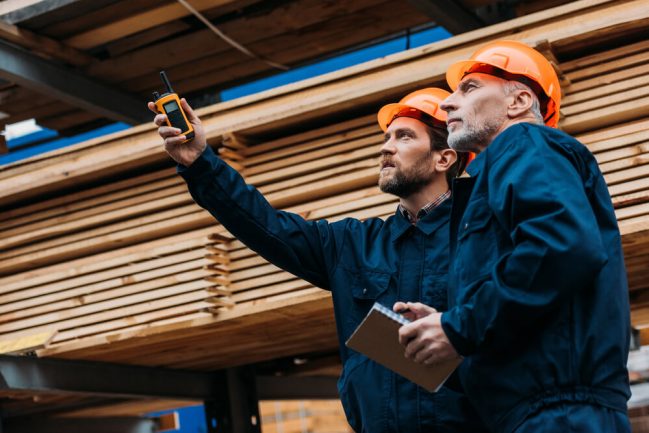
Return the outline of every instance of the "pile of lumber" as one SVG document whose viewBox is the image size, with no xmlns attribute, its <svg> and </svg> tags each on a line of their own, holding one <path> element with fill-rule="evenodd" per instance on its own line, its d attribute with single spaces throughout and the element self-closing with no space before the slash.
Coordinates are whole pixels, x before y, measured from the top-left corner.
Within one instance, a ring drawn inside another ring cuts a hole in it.
<svg viewBox="0 0 649 433">
<path fill-rule="evenodd" d="M 161 150 L 160 140 L 150 126 L 143 126 L 0 170 L 0 205 L 19 204 L 0 214 L 0 340 L 12 340 L 48 331 L 57 332 L 39 355 L 203 369 L 218 368 L 337 347 L 329 294 L 271 265 L 237 241 L 206 212 L 196 206 Z M 649 195 L 645 178 L 649 98 L 643 93 L 649 76 L 646 58 L 649 42 L 635 34 L 649 16 L 645 1 L 614 2 L 604 1 L 576 4 L 517 20 L 517 26 L 495 26 L 422 49 L 200 111 L 210 144 L 221 147 L 221 155 L 265 195 L 273 206 L 298 213 L 310 220 L 385 217 L 395 212 L 396 198 L 381 193 L 376 186 L 381 135 L 374 114 L 379 106 L 423 85 L 442 86 L 444 69 L 490 37 L 503 37 L 544 42 L 538 45 L 560 70 L 565 92 L 561 127 L 578 137 L 594 152 L 608 183 L 622 231 L 637 326 L 649 326 L 642 299 L 649 286 L 644 276 L 649 259 Z M 613 49 L 604 42 L 616 32 L 626 31 L 632 41 Z M 263 130 L 273 139 L 258 139 Z M 588 56 L 578 54 L 583 47 L 589 47 Z M 294 129 L 301 121 L 310 126 Z"/>
<path fill-rule="evenodd" d="M 261 420 L 262 433 L 352 433 L 351 429 L 347 422 L 340 402 L 335 400 L 311 400 L 307 401 L 261 401 L 259 405 Z"/>
<path fill-rule="evenodd" d="M 647 242 L 649 221 L 649 39 L 635 43 L 583 57 L 561 64 L 561 70 L 568 81 L 562 114 L 566 117 L 561 127 L 569 131 L 589 131 L 577 136 L 594 153 L 606 180 L 615 208 L 622 235 L 632 306 L 632 324 L 639 329 L 649 327 L 649 281 L 646 277 L 649 266 L 649 249 Z"/>
<path fill-rule="evenodd" d="M 159 69 L 166 69 L 177 91 L 183 94 L 217 88 L 223 89 L 244 81 L 271 73 L 278 70 L 266 62 L 247 56 L 216 35 L 179 3 L 174 1 L 135 2 L 127 0 L 116 0 L 108 3 L 90 2 L 83 6 L 75 5 L 25 21 L 15 19 L 16 26 L 3 22 L 0 31 L 2 37 L 41 56 L 70 66 L 69 70 L 97 83 L 103 83 L 138 100 L 149 97 L 152 91 L 160 90 Z M 293 66 L 378 38 L 388 37 L 409 28 L 426 25 L 431 19 L 408 2 L 401 6 L 398 19 L 394 19 L 391 4 L 384 0 L 360 0 L 329 3 L 316 0 L 300 0 L 284 3 L 270 3 L 257 0 L 193 0 L 192 5 L 229 37 L 253 52 L 276 63 Z M 9 124 L 36 117 L 40 125 L 62 131 L 103 119 L 105 113 L 84 110 L 70 100 L 29 82 L 11 80 L 0 85 L 3 97 L 0 101 L 0 110 L 8 115 L 1 122 Z"/>
<path fill-rule="evenodd" d="M 239 243 L 220 226 L 210 230 L 203 228 L 187 231 L 186 227 L 214 226 L 213 218 L 193 204 L 180 177 L 166 169 L 152 174 L 135 177 L 126 185 L 119 182 L 39 203 L 39 213 L 34 213 L 33 205 L 8 214 L 0 227 L 6 228 L 4 256 L 8 262 L 2 269 L 27 269 L 36 263 L 47 265 L 37 270 L 28 270 L 0 277 L 0 339 L 9 340 L 49 330 L 58 331 L 49 345 L 54 347 L 89 336 L 100 336 L 210 317 L 218 309 L 266 304 L 301 295 L 322 294 L 319 290 L 269 264 Z M 375 185 L 378 171 L 378 149 L 381 137 L 373 115 L 243 149 L 232 136 L 221 150 L 222 155 L 266 195 L 273 205 L 297 212 L 311 219 L 327 218 L 333 220 L 354 214 L 359 217 L 386 216 L 394 211 L 395 198 L 380 193 Z M 121 249 L 104 251 L 110 243 L 123 239 L 123 243 L 134 239 L 140 243 Z M 77 253 L 85 246 L 84 257 L 65 261 L 69 252 Z M 60 224 L 51 226 L 53 218 Z M 161 230 L 166 236 L 158 239 Z"/>
</svg>

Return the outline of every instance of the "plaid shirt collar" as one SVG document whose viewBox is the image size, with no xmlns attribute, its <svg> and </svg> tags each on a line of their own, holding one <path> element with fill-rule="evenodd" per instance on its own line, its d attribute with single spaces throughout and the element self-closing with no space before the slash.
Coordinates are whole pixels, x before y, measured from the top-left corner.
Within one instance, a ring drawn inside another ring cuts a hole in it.
<svg viewBox="0 0 649 433">
<path fill-rule="evenodd" d="M 435 199 L 427 204 L 418 211 L 414 219 L 407 210 L 399 203 L 399 210 L 410 223 L 414 225 L 419 220 L 430 213 L 432 211 L 451 196 L 451 190 L 449 190 L 439 196 Z"/>
</svg>

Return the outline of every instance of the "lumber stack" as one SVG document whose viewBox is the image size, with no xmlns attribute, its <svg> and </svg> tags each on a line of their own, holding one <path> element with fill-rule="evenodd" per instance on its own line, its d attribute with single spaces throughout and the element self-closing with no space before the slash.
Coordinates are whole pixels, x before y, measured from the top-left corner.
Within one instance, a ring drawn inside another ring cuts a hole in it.
<svg viewBox="0 0 649 433">
<path fill-rule="evenodd" d="M 632 323 L 639 328 L 649 327 L 649 312 L 646 291 L 649 287 L 647 272 L 649 268 L 649 249 L 647 245 L 647 232 L 649 225 L 649 122 L 649 40 L 642 41 L 580 58 L 561 64 L 561 70 L 568 81 L 562 114 L 566 117 L 561 127 L 569 131 L 589 131 L 577 136 L 595 155 L 609 187 L 622 234 L 632 306 Z"/>
<path fill-rule="evenodd" d="M 166 69 L 176 89 L 182 94 L 216 88 L 223 89 L 252 78 L 270 74 L 275 69 L 267 63 L 246 56 L 215 35 L 200 22 L 192 18 L 190 12 L 178 2 L 135 2 L 127 0 L 115 1 L 66 9 L 11 26 L 4 24 L 0 29 L 1 36 L 44 57 L 69 65 L 88 78 L 140 98 L 147 98 L 161 85 L 156 75 L 160 69 Z M 362 0 L 328 3 L 315 0 L 299 0 L 288 3 L 265 3 L 258 0 L 194 0 L 193 6 L 231 38 L 254 52 L 277 63 L 293 66 L 374 39 L 396 34 L 406 28 L 422 26 L 431 20 L 409 3 L 402 5 L 398 19 L 393 19 L 390 3 L 383 0 Z M 87 111 L 34 86 L 22 86 L 12 83 L 2 83 L 3 97 L 0 103 L 0 110 L 7 114 L 6 123 L 37 117 L 40 125 L 66 131 L 102 119 L 105 114 Z"/>
<path fill-rule="evenodd" d="M 13 235 L 5 237 L 3 254 L 13 262 L 6 267 L 27 268 L 35 263 L 48 265 L 36 270 L 20 272 L 0 278 L 3 294 L 0 300 L 0 331 L 2 339 L 11 340 L 47 330 L 58 331 L 50 344 L 52 348 L 91 336 L 99 337 L 210 317 L 220 308 L 244 307 L 275 302 L 301 295 L 322 294 L 320 290 L 270 265 L 235 240 L 221 227 L 184 231 L 185 227 L 214 226 L 213 218 L 193 204 L 181 179 L 167 168 L 150 175 L 139 176 L 127 185 L 119 183 L 112 188 L 98 187 L 40 205 L 41 217 L 34 216 L 34 206 L 18 209 L 7 217 L 4 226 Z M 378 147 L 381 139 L 373 115 L 364 117 L 245 149 L 234 136 L 229 136 L 220 152 L 266 195 L 274 205 L 292 210 L 312 219 L 327 218 L 338 219 L 356 212 L 357 216 L 384 216 L 393 212 L 395 199 L 380 193 L 376 186 Z M 95 240 L 86 245 L 96 254 L 67 260 L 67 254 L 83 254 L 78 245 L 87 239 Z M 134 246 L 104 252 L 109 242 L 119 239 L 126 244 L 131 240 L 139 241 Z M 160 219 L 169 203 L 176 214 Z M 60 225 L 51 226 L 48 219 L 57 219 Z M 157 238 L 158 230 L 164 230 L 165 237 Z M 108 238 L 106 243 L 97 241 L 102 235 Z M 19 224 L 23 217 L 28 224 Z"/>
<path fill-rule="evenodd" d="M 2 203 L 23 203 L 0 214 L 0 339 L 10 340 L 49 330 L 57 331 L 48 347 L 38 355 L 202 369 L 211 369 L 337 347 L 329 294 L 273 266 L 241 244 L 204 211 L 193 204 L 181 180 L 162 154 L 160 141 L 148 125 L 10 167 L 0 173 Z M 512 28 L 487 29 L 389 59 L 267 93 L 201 110 L 210 144 L 222 147 L 220 153 L 276 207 L 298 213 L 310 220 L 385 217 L 395 212 L 396 199 L 377 190 L 378 152 L 382 139 L 373 114 L 383 102 L 392 101 L 422 85 L 444 85 L 442 70 L 487 38 L 501 37 Z M 565 93 L 561 126 L 584 142 L 597 157 L 611 192 L 621 226 L 634 306 L 634 325 L 649 325 L 649 314 L 642 316 L 642 301 L 649 284 L 644 277 L 649 257 L 648 186 L 646 182 L 646 153 L 649 122 L 644 119 L 649 101 L 643 90 L 649 73 L 646 60 L 649 42 L 638 36 L 614 49 L 604 43 L 609 26 L 637 29 L 643 21 L 642 1 L 630 1 L 625 5 L 600 0 L 601 6 L 589 4 L 581 17 L 577 5 L 562 6 L 564 14 L 552 21 L 551 13 L 526 21 L 512 38 L 549 41 L 538 44 L 561 72 Z M 294 130 L 296 119 L 302 115 L 309 126 Z M 581 28 L 565 27 L 576 19 L 583 21 Z M 589 47 L 587 56 L 577 54 L 583 46 Z M 264 127 L 271 139 L 259 138 Z M 606 9 L 607 24 L 600 17 Z"/>
<path fill-rule="evenodd" d="M 496 38 L 505 38 L 519 40 L 535 45 L 544 40 L 554 47 L 560 59 L 582 57 L 579 53 L 600 51 L 599 46 L 613 43 L 628 44 L 621 37 L 636 38 L 644 36 L 649 18 L 649 0 L 580 0 L 552 9 L 468 33 L 427 46 L 407 51 L 353 67 L 199 110 L 208 137 L 216 141 L 231 132 L 261 140 L 321 125 L 331 121 L 333 115 L 339 120 L 344 113 L 370 110 L 387 101 L 397 100 L 409 90 L 442 82 L 446 70 L 451 63 L 465 58 L 485 41 Z M 80 183 L 99 182 L 110 176 L 130 176 L 135 171 L 145 171 L 167 159 L 152 126 L 148 124 L 90 141 L 72 148 L 49 153 L 9 167 L 0 167 L 0 178 L 5 186 L 0 192 L 0 207 L 58 192 L 65 188 L 76 188 Z"/>
<path fill-rule="evenodd" d="M 261 419 L 262 433 L 351 433 L 352 431 L 346 419 L 340 402 L 335 400 L 312 400 L 308 401 L 261 401 L 259 406 Z"/>
</svg>

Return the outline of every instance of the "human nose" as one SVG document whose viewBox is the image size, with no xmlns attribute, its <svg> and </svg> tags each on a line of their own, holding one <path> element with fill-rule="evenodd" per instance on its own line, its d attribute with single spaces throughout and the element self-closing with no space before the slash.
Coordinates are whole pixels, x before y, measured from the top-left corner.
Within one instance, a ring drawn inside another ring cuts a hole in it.
<svg viewBox="0 0 649 433">
<path fill-rule="evenodd" d="M 382 156 L 387 155 L 391 155 L 396 153 L 396 148 L 394 144 L 394 139 L 391 137 L 387 137 L 384 142 L 380 149 L 380 153 Z"/>
<path fill-rule="evenodd" d="M 440 108 L 448 113 L 452 113 L 450 112 L 457 110 L 456 95 L 457 91 L 451 94 L 440 104 Z"/>
</svg>

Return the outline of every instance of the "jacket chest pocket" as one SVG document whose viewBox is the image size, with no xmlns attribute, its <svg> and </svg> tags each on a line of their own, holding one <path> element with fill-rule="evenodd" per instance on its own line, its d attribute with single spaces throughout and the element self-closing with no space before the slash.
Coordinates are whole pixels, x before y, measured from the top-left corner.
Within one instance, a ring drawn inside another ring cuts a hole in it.
<svg viewBox="0 0 649 433">
<path fill-rule="evenodd" d="M 488 205 L 486 198 L 480 198 L 471 202 L 460 223 L 458 231 L 454 270 L 457 274 L 457 278 L 460 282 L 460 286 L 478 279 L 490 273 L 498 257 L 498 246 L 497 237 L 494 231 L 494 216 Z"/>
<path fill-rule="evenodd" d="M 393 306 L 386 304 L 387 292 L 390 282 L 391 274 L 382 272 L 361 270 L 352 274 L 351 283 L 351 291 L 352 305 L 348 323 L 352 328 L 352 332 L 365 317 L 374 303 L 379 301 L 389 308 Z"/>
<path fill-rule="evenodd" d="M 422 299 L 419 301 L 434 308 L 438 311 L 446 311 L 448 308 L 448 273 L 428 272 L 425 269 L 422 282 Z"/>
</svg>

